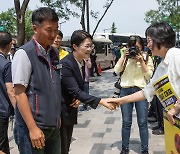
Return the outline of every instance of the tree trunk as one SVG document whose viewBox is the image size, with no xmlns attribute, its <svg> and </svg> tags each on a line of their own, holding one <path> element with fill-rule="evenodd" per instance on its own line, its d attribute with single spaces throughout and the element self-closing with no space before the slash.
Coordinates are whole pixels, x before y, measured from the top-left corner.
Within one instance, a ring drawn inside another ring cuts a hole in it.
<svg viewBox="0 0 180 154">
<path fill-rule="evenodd" d="M 94 36 L 95 33 L 100 23 L 104 17 L 108 10 L 112 4 L 114 0 L 111 0 L 111 1 L 105 10 L 104 14 L 102 16 L 98 22 L 93 32 L 92 36 Z"/>
<path fill-rule="evenodd" d="M 20 13 L 18 18 L 17 16 L 17 31 L 18 29 L 17 34 L 17 41 L 19 46 L 22 46 L 24 44 L 25 38 L 25 23 L 24 16 L 21 14 Z"/>
<path fill-rule="evenodd" d="M 86 6 L 87 20 L 87 32 L 90 33 L 90 29 L 89 18 L 89 0 L 86 0 Z"/>
<path fill-rule="evenodd" d="M 85 25 L 85 1 L 87 0 L 83 0 L 82 12 L 80 24 L 81 24 L 83 30 L 86 30 Z"/>
<path fill-rule="evenodd" d="M 17 17 L 17 40 L 18 46 L 22 46 L 24 44 L 25 38 L 25 12 L 27 7 L 30 0 L 24 0 L 21 7 L 20 6 L 20 1 L 18 0 L 14 0 L 15 9 Z"/>
</svg>

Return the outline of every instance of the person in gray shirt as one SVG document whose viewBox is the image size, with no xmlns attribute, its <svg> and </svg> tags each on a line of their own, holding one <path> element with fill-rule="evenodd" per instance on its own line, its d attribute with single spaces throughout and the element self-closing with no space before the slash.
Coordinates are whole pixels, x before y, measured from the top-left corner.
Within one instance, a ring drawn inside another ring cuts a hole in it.
<svg viewBox="0 0 180 154">
<path fill-rule="evenodd" d="M 34 31 L 34 35 L 32 39 L 20 48 L 15 54 L 12 64 L 12 77 L 15 91 L 15 95 L 17 100 L 17 105 L 15 110 L 15 114 L 16 118 L 14 132 L 15 141 L 21 154 L 61 154 L 60 143 L 60 130 L 59 132 L 60 125 L 61 103 L 61 89 L 60 76 L 59 57 L 55 50 L 57 50 L 51 46 L 56 36 L 58 31 L 58 17 L 54 10 L 46 7 L 41 7 L 33 12 L 32 17 L 32 26 Z"/>
</svg>

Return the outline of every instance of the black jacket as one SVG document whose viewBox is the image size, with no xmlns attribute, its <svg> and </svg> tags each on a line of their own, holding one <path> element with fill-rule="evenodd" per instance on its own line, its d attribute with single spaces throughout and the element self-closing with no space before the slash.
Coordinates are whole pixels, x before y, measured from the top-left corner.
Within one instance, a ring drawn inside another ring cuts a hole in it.
<svg viewBox="0 0 180 154">
<path fill-rule="evenodd" d="M 10 100 L 8 96 L 7 90 L 6 88 L 3 74 L 5 70 L 4 70 L 7 65 L 12 65 L 10 64 L 11 62 L 6 59 L 4 54 L 0 53 L 0 117 L 3 118 L 8 118 L 10 116 L 12 107 Z"/>
<path fill-rule="evenodd" d="M 73 98 L 79 99 L 82 102 L 88 104 L 93 108 L 95 109 L 98 105 L 100 101 L 100 98 L 93 96 L 90 95 L 82 91 L 84 86 L 84 79 L 81 75 L 78 65 L 78 64 L 74 57 L 72 53 L 68 55 L 61 61 L 62 67 L 62 71 L 61 69 L 62 75 L 62 80 L 61 85 L 62 83 L 62 125 L 72 125 L 77 124 L 77 108 L 74 108 L 69 105 L 72 103 Z M 84 67 L 83 70 L 83 76 L 84 74 Z"/>
</svg>

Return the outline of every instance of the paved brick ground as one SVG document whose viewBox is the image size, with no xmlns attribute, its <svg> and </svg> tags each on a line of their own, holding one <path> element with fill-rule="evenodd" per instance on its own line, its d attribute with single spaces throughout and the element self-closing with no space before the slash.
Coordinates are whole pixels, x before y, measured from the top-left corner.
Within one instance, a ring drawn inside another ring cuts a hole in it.
<svg viewBox="0 0 180 154">
<path fill-rule="evenodd" d="M 115 111 L 110 111 L 102 106 L 98 106 L 96 110 L 91 109 L 91 110 L 79 113 L 78 118 L 78 125 L 76 125 L 73 134 L 72 142 L 70 152 L 70 154 L 119 154 L 121 149 L 121 114 L 119 108 Z M 103 97 L 112 97 L 114 89 L 113 85 L 117 77 L 112 76 L 112 70 L 107 70 L 103 72 L 101 77 L 91 78 L 90 87 L 90 93 L 96 96 Z M 151 134 L 152 130 L 151 131 L 152 123 L 149 127 L 149 154 L 165 154 L 164 135 L 156 136 Z M 140 146 L 139 133 L 137 124 L 136 119 L 136 113 L 134 110 L 133 115 L 133 123 L 131 132 L 130 147 L 130 154 L 140 154 Z M 15 145 L 11 129 L 9 130 L 9 135 L 11 151 L 12 154 L 18 154 L 17 146 Z M 10 127 L 11 128 L 11 124 Z"/>
</svg>

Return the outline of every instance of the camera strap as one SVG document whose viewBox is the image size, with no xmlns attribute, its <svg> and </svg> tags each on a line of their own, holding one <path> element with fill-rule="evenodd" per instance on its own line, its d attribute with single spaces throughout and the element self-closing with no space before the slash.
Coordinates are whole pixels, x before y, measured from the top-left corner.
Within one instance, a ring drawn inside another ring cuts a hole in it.
<svg viewBox="0 0 180 154">
<path fill-rule="evenodd" d="M 119 82 L 121 79 L 122 74 L 123 74 L 126 67 L 126 65 L 128 60 L 127 56 L 126 58 L 123 62 L 123 70 L 120 72 L 119 77 L 117 81 Z"/>
</svg>

